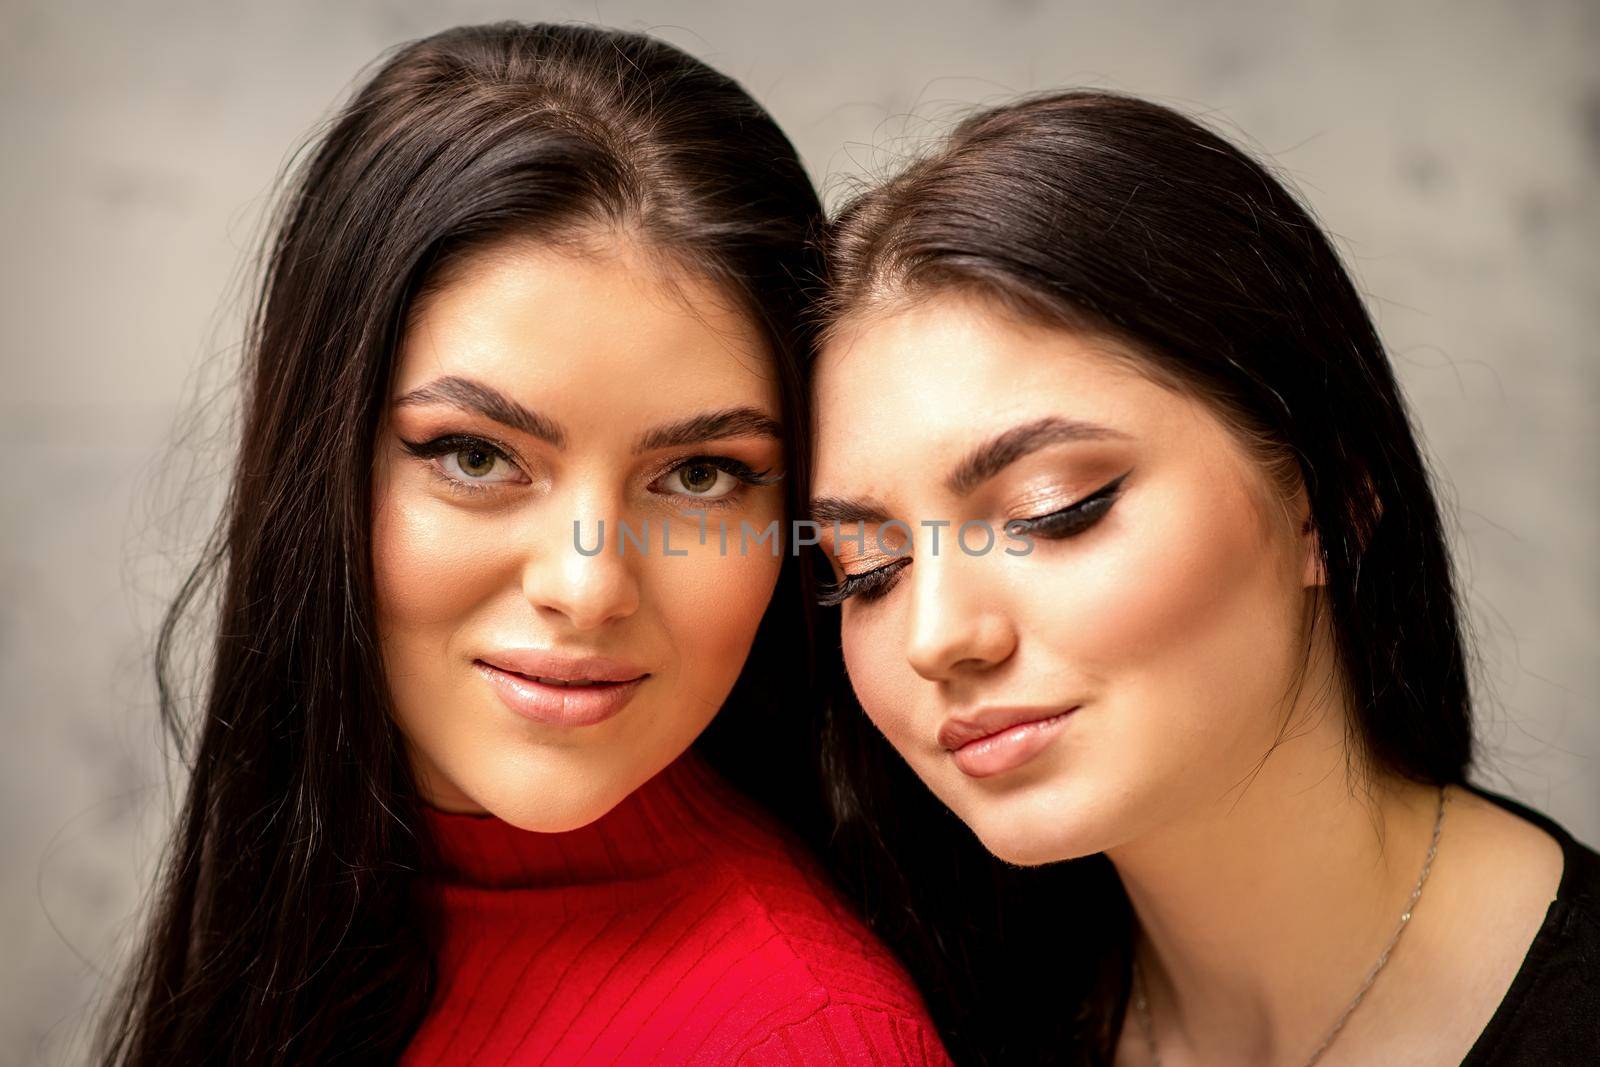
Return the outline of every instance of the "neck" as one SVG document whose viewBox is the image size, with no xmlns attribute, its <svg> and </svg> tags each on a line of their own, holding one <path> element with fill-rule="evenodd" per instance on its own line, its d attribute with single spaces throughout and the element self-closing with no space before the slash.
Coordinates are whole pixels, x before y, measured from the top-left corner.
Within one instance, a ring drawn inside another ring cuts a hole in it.
<svg viewBox="0 0 1600 1067">
<path fill-rule="evenodd" d="M 551 833 L 523 830 L 489 814 L 459 813 L 425 805 L 423 816 L 437 852 L 438 867 L 432 873 L 441 884 L 496 889 L 586 885 L 647 877 L 678 867 L 701 862 L 716 852 L 732 828 L 762 817 L 693 749 L 685 752 L 598 819 L 571 831 Z"/>
<path fill-rule="evenodd" d="M 1214 1062 L 1303 1063 L 1350 1003 L 1393 934 L 1417 880 L 1433 833 L 1439 791 L 1381 775 L 1368 786 L 1353 778 L 1346 765 L 1343 715 L 1313 715 L 1319 724 L 1291 732 L 1251 777 L 1226 794 L 1108 853 L 1126 888 L 1140 928 L 1136 953 L 1162 1058 Z"/>
</svg>

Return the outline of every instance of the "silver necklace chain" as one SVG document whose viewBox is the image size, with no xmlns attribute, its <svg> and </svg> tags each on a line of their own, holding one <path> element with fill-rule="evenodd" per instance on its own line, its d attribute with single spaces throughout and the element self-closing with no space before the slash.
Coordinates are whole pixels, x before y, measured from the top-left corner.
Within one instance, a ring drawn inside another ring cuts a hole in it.
<svg viewBox="0 0 1600 1067">
<path fill-rule="evenodd" d="M 1445 816 L 1447 791 L 1441 786 L 1437 812 L 1431 840 L 1421 872 L 1395 930 L 1353 998 L 1306 1061 L 1303 1067 L 1313 1067 L 1335 1040 L 1352 1014 L 1361 1003 L 1384 967 L 1410 921 L 1434 862 Z M 1161 1067 L 1161 1060 L 1156 1041 L 1142 974 L 1135 959 L 1133 966 L 1133 1003 L 1152 1067 Z"/>
</svg>

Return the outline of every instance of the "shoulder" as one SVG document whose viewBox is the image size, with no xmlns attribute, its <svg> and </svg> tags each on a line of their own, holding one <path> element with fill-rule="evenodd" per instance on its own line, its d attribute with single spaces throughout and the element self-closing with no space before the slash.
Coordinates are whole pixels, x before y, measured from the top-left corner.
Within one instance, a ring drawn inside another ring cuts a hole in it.
<svg viewBox="0 0 1600 1067">
<path fill-rule="evenodd" d="M 1519 851 L 1509 836 L 1499 841 L 1500 854 L 1527 880 L 1531 867 L 1554 874 L 1548 880 L 1554 887 L 1548 895 L 1553 911 L 1558 910 L 1572 921 L 1575 933 L 1591 937 L 1600 923 L 1600 853 L 1574 838 L 1565 828 L 1543 813 L 1508 797 L 1476 785 L 1469 785 L 1469 799 L 1485 803 L 1524 831 L 1523 841 L 1536 837 L 1540 845 Z"/>
<path fill-rule="evenodd" d="M 950 1062 L 915 984 L 892 953 L 879 941 L 829 879 L 810 850 L 778 824 L 746 808 L 722 836 L 706 877 L 720 886 L 719 909 L 743 950 L 726 983 L 730 1016 L 719 1046 L 727 1055 L 719 1060 L 746 1066 L 874 1063 L 943 1065 Z"/>
<path fill-rule="evenodd" d="M 1473 786 L 1475 793 L 1545 832 L 1560 849 L 1560 875 L 1542 923 L 1500 1005 L 1464 1063 L 1471 1066 L 1582 1062 L 1600 1046 L 1600 856 L 1547 816 L 1499 794 Z"/>
<path fill-rule="evenodd" d="M 952 1063 L 932 1025 L 925 1018 L 840 1004 L 829 1004 L 804 1019 L 777 1027 L 734 1059 L 735 1067 L 814 1067 L 818 1065 L 891 1064 L 913 1067 L 947 1067 Z"/>
</svg>

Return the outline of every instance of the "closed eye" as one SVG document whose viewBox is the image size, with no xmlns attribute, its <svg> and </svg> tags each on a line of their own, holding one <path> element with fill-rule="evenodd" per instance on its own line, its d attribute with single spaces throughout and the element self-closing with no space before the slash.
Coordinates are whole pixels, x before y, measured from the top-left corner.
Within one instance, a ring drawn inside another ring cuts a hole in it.
<svg viewBox="0 0 1600 1067">
<path fill-rule="evenodd" d="M 1014 520 L 1006 524 L 1006 532 L 1014 537 L 1040 536 L 1047 539 L 1060 540 L 1082 533 L 1097 523 L 1110 509 L 1118 497 L 1123 483 L 1130 472 L 1125 472 L 1099 489 L 1071 505 L 1040 516 Z"/>
<path fill-rule="evenodd" d="M 911 561 L 908 557 L 902 557 L 857 575 L 846 574 L 838 581 L 821 583 L 816 594 L 817 603 L 822 606 L 836 606 L 853 597 L 858 597 L 865 602 L 876 600 L 885 594 L 893 584 L 900 569 Z"/>
<path fill-rule="evenodd" d="M 1126 472 L 1077 502 L 1044 515 L 1011 521 L 1006 524 L 1006 531 L 1014 537 L 1023 538 L 1032 535 L 1054 540 L 1064 539 L 1086 531 L 1106 515 L 1119 496 L 1123 483 L 1130 472 Z M 876 600 L 889 593 L 903 566 L 911 562 L 910 557 L 902 557 L 860 574 L 845 574 L 839 581 L 821 583 L 816 594 L 817 603 L 822 606 L 836 606 L 856 596 L 866 603 Z"/>
</svg>

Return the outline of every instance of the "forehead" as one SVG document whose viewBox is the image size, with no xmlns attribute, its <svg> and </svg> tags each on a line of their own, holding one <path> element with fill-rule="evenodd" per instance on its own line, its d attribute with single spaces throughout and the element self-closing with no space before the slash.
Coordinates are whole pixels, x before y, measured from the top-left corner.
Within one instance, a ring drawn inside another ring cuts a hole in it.
<svg viewBox="0 0 1600 1067">
<path fill-rule="evenodd" d="M 1052 416 L 1095 422 L 1134 434 L 1156 414 L 1166 391 L 1138 372 L 1133 356 L 1103 339 L 1024 322 L 979 299 L 951 293 L 847 324 L 820 352 L 815 385 L 818 487 L 883 463 L 885 469 L 953 463 L 974 441 L 1039 417 Z"/>
<path fill-rule="evenodd" d="M 621 240 L 584 255 L 529 243 L 504 246 L 468 260 L 414 309 L 399 351 L 396 384 L 401 392 L 443 374 L 473 377 L 506 389 L 529 390 L 546 400 L 567 393 L 626 397 L 630 406 L 679 406 L 686 402 L 726 403 L 735 397 L 744 403 L 771 402 L 776 382 L 767 345 L 754 320 L 718 285 Z"/>
</svg>

